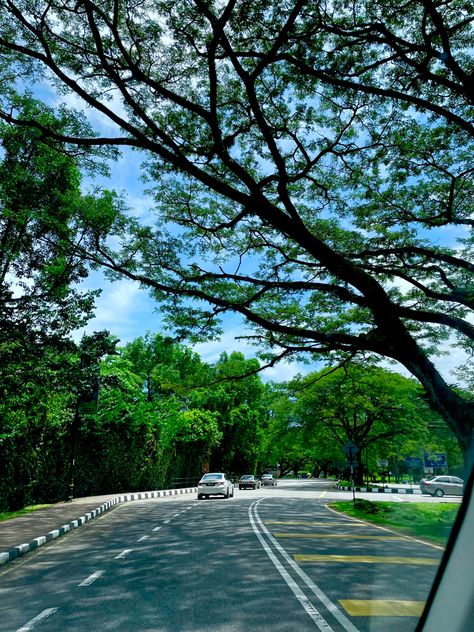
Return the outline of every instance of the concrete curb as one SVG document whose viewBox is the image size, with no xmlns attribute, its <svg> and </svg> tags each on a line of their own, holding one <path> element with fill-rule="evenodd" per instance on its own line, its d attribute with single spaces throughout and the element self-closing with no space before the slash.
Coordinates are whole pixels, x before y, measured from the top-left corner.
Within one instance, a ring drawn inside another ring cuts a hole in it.
<svg viewBox="0 0 474 632">
<path fill-rule="evenodd" d="M 355 487 L 353 491 L 359 492 L 372 493 L 411 494 L 417 494 L 421 495 L 421 490 L 417 489 L 409 488 L 402 488 L 380 487 L 369 488 L 365 487 Z M 352 491 L 352 486 L 339 486 L 339 485 L 335 487 L 340 490 L 347 491 Z"/>
<path fill-rule="evenodd" d="M 197 487 L 188 488 L 143 492 L 117 496 L 107 501 L 95 509 L 44 535 L 36 538 L 31 542 L 21 544 L 5 552 L 0 552 L 0 566 L 14 560 L 63 535 L 83 525 L 108 510 L 114 506 L 124 502 L 185 494 L 192 493 L 197 491 Z"/>
</svg>

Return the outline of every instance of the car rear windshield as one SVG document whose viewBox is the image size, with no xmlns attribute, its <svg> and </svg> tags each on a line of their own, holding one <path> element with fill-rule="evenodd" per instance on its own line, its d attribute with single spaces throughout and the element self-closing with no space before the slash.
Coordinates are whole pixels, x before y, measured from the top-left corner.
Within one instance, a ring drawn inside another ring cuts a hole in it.
<svg viewBox="0 0 474 632">
<path fill-rule="evenodd" d="M 204 475 L 202 480 L 212 480 L 223 479 L 223 474 L 208 474 Z"/>
</svg>

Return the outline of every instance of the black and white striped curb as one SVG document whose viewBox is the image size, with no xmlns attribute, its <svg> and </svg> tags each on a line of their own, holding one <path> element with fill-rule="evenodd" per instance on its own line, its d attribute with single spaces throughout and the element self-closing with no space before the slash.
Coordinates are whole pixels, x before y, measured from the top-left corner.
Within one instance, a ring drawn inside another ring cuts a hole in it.
<svg viewBox="0 0 474 632">
<path fill-rule="evenodd" d="M 354 487 L 354 491 L 358 492 L 375 493 L 407 494 L 421 494 L 421 490 L 413 488 L 403 488 L 381 487 Z M 353 488 L 350 486 L 341 486 L 337 485 L 336 488 L 340 490 L 347 491 L 352 491 Z"/>
<path fill-rule="evenodd" d="M 42 536 L 35 538 L 32 542 L 21 544 L 8 551 L 0 552 L 0 565 L 10 562 L 27 553 L 32 551 L 45 544 L 79 527 L 108 510 L 112 507 L 121 503 L 129 501 L 148 499 L 192 493 L 197 491 L 196 487 L 186 488 L 145 492 L 135 493 L 117 496 L 107 501 L 95 509 Z"/>
</svg>

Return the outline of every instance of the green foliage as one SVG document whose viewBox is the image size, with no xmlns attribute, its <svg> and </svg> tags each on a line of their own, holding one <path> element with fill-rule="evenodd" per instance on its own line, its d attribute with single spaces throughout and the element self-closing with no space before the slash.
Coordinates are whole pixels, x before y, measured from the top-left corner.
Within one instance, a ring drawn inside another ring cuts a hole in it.
<svg viewBox="0 0 474 632">
<path fill-rule="evenodd" d="M 438 442 L 429 429 L 430 425 L 440 424 L 441 420 L 427 406 L 422 390 L 414 380 L 370 364 L 353 363 L 337 368 L 327 369 L 298 378 L 290 383 L 273 388 L 272 416 L 266 441 L 267 457 L 282 464 L 284 471 L 291 469 L 296 473 L 303 463 L 316 472 L 350 473 L 342 447 L 351 440 L 359 450 L 355 457 L 356 479 L 361 484 L 364 473 L 379 471 L 378 460 L 388 460 L 393 474 L 408 473 L 403 469 L 405 456 L 423 457 L 425 450 L 446 451 L 447 443 Z M 452 453 L 453 461 L 449 463 L 454 466 L 460 459 Z M 437 445 L 437 450 L 433 450 L 432 445 Z"/>
<path fill-rule="evenodd" d="M 266 360 L 319 355 L 330 365 L 343 358 L 383 356 L 402 364 L 422 385 L 432 408 L 442 416 L 466 455 L 474 426 L 474 403 L 444 378 L 439 369 L 439 354 L 456 347 L 472 353 L 474 329 L 468 315 L 473 308 L 472 219 L 473 168 L 472 77 L 474 66 L 470 6 L 459 0 L 449 0 L 440 6 L 427 3 L 368 2 L 294 3 L 285 0 L 230 3 L 154 0 L 89 3 L 13 0 L 0 6 L 0 116 L 8 125 L 19 126 L 18 138 L 47 140 L 47 147 L 78 154 L 82 165 L 88 160 L 80 148 L 129 145 L 145 152 L 145 176 L 156 203 L 156 223 L 132 215 L 112 192 L 86 198 L 63 181 L 78 176 L 57 158 L 31 161 L 31 174 L 12 168 L 13 182 L 30 184 L 12 190 L 5 175 L 0 182 L 9 205 L 24 201 L 22 213 L 10 213 L 9 218 L 28 216 L 30 193 L 44 198 L 45 218 L 28 223 L 50 246 L 33 252 L 20 230 L 7 231 L 14 241 L 20 235 L 28 254 L 21 266 L 59 302 L 55 319 L 46 318 L 46 303 L 39 302 L 28 318 L 42 331 L 50 322 L 62 329 L 62 309 L 79 319 L 88 306 L 79 307 L 67 283 L 83 273 L 84 260 L 149 287 L 180 339 L 208 339 L 221 330 L 220 316 L 233 311 L 247 320 Z M 111 125 L 102 137 L 64 107 L 56 118 L 16 90 L 49 80 L 57 96 L 76 94 Z M 176 363 L 140 372 L 147 384 L 147 403 L 157 402 L 158 388 L 187 404 Z M 231 466 L 232 433 L 253 416 L 243 408 L 231 417 L 233 392 L 222 389 L 228 405 L 219 408 L 208 395 L 209 410 L 219 412 L 224 448 L 216 462 Z M 12 295 L 3 287 L 6 326 L 11 320 Z M 51 187 L 44 189 L 38 175 L 43 168 Z M 24 143 L 16 141 L 11 156 L 20 153 Z M 61 219 L 58 225 L 52 212 L 58 202 Z M 73 206 L 79 212 L 64 226 Z"/>
<path fill-rule="evenodd" d="M 87 264 L 73 256 L 72 244 L 81 239 L 76 222 L 83 198 L 79 166 L 84 164 L 79 152 L 70 152 L 64 142 L 45 139 L 39 128 L 17 127 L 0 123 L 0 327 L 2 334 L 0 345 L 0 508 L 16 509 L 33 502 L 60 500 L 66 498 L 69 472 L 67 466 L 71 451 L 71 426 L 78 397 L 90 391 L 92 375 L 96 375 L 100 354 L 111 349 L 108 336 L 101 332 L 85 337 L 78 346 L 71 340 L 71 334 L 86 324 L 93 314 L 94 292 L 79 292 L 75 287 L 87 274 Z M 39 125 L 50 125 L 58 131 L 66 130 L 66 123 L 31 98 L 22 102 L 21 119 L 34 115 Z"/>
<path fill-rule="evenodd" d="M 291 356 L 319 354 L 332 365 L 339 357 L 373 354 L 399 362 L 422 384 L 433 408 L 443 417 L 467 453 L 474 425 L 474 406 L 443 378 L 436 363 L 443 348 L 459 347 L 471 354 L 474 330 L 468 316 L 473 307 L 472 250 L 473 141 L 471 76 L 474 64 L 469 6 L 459 0 L 449 0 L 440 7 L 431 3 L 368 2 L 298 3 L 262 0 L 228 4 L 151 0 L 81 5 L 71 0 L 59 5 L 45 1 L 15 0 L 0 7 L 1 70 L 0 111 L 2 119 L 48 138 L 87 148 L 127 144 L 145 151 L 145 176 L 156 203 L 156 224 L 131 216 L 113 193 L 100 196 L 100 213 L 83 206 L 79 261 L 88 260 L 149 287 L 180 339 L 209 339 L 222 329 L 218 318 L 227 311 L 240 314 L 254 330 L 252 337 L 270 362 Z M 82 118 L 69 116 L 65 107 L 59 122 L 42 115 L 14 90 L 52 77 L 57 94 L 74 92 L 118 132 L 95 137 Z M 123 102 L 119 109 L 113 95 Z"/>
</svg>

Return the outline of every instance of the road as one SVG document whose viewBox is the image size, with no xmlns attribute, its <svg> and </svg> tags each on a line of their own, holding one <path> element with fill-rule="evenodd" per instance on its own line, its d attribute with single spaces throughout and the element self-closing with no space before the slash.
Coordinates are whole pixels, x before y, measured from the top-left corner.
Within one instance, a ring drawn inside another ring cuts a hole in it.
<svg viewBox="0 0 474 632">
<path fill-rule="evenodd" d="M 0 575 L 0 632 L 53 632 L 96 630 L 163 632 L 371 632 L 412 632 L 439 564 L 442 550 L 344 517 L 326 508 L 328 498 L 351 496 L 331 489 L 328 481 L 279 482 L 279 487 L 237 491 L 234 498 L 201 500 L 180 497 L 132 502 L 118 507 L 68 535 L 9 565 Z M 434 501 L 430 497 L 406 497 L 402 501 Z M 393 500 L 390 493 L 376 500 Z"/>
</svg>

